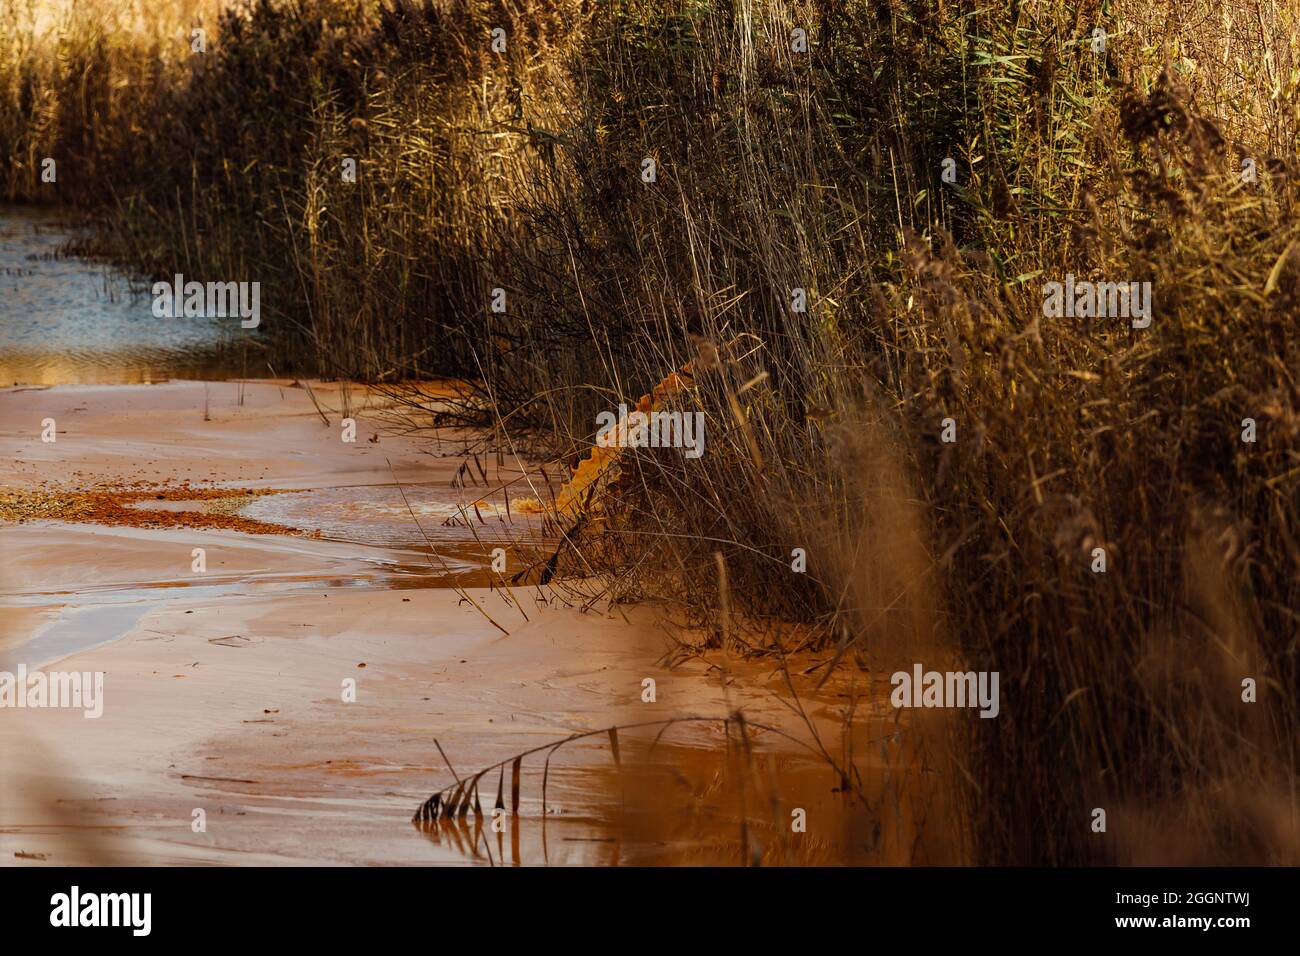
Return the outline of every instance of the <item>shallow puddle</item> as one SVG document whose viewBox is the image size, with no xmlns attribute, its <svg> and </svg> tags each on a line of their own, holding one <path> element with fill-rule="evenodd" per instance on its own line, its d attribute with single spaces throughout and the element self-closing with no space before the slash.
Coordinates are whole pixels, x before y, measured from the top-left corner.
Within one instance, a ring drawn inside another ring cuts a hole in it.
<svg viewBox="0 0 1300 956">
<path fill-rule="evenodd" d="M 843 790 L 833 769 L 814 757 L 757 749 L 747 754 L 738 747 L 659 744 L 652 749 L 643 741 L 633 743 L 618 765 L 593 765 L 571 770 L 550 769 L 548 804 L 544 810 L 539 796 L 542 772 L 524 773 L 519 814 L 502 814 L 493 823 L 494 792 L 482 795 L 483 813 L 413 821 L 412 826 L 442 852 L 452 849 L 468 861 L 485 865 L 706 865 L 711 866 L 876 864 L 902 861 L 911 848 L 880 828 L 880 817 Z M 877 796 L 894 796 L 896 782 L 878 768 L 867 777 Z M 509 807 L 511 774 L 506 770 L 502 806 Z M 498 777 L 494 774 L 480 786 L 495 791 Z M 909 829 L 908 837 L 919 843 L 922 837 Z"/>
<path fill-rule="evenodd" d="M 80 608 L 65 608 L 56 619 L 44 628 L 32 639 L 0 655 L 0 670 L 13 672 L 20 663 L 31 669 L 42 667 L 78 652 L 112 642 L 129 632 L 155 605 L 144 603 L 123 602 Z"/>
<path fill-rule="evenodd" d="M 537 537 L 542 523 L 537 516 L 508 511 L 505 502 L 470 498 L 444 485 L 404 485 L 399 488 L 392 484 L 325 488 L 263 496 L 249 501 L 237 510 L 242 517 L 312 532 L 325 539 L 394 548 L 416 548 L 447 543 L 464 546 L 482 541 L 494 547 Z"/>
</svg>

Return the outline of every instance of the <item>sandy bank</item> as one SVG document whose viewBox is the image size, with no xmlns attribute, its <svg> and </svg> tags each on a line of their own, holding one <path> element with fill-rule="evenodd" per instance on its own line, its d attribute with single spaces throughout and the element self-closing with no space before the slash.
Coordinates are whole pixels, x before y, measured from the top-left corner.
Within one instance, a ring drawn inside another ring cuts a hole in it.
<svg viewBox="0 0 1300 956">
<path fill-rule="evenodd" d="M 356 542 L 187 528 L 147 529 L 37 521 L 0 528 L 5 625 L 0 641 L 5 666 L 54 661 L 53 670 L 105 673 L 103 717 L 57 708 L 0 710 L 0 748 L 7 766 L 0 789 L 0 863 L 463 863 L 471 857 L 452 840 L 432 838 L 409 823 L 418 802 L 452 779 L 434 740 L 462 774 L 579 730 L 688 714 L 724 715 L 741 705 L 750 719 L 796 726 L 770 665 L 734 665 L 728 688 L 711 662 L 699 659 L 671 672 L 657 664 L 667 644 L 654 609 L 578 611 L 530 589 L 517 589 L 513 602 L 486 588 L 468 594 L 508 635 L 458 593 L 430 578 L 428 555 Z M 325 426 L 305 390 L 279 384 L 173 383 L 159 386 L 73 387 L 0 391 L 0 483 L 21 487 L 48 483 L 83 489 L 99 482 L 180 480 L 265 488 L 343 488 L 400 481 L 435 487 L 448 484 L 460 460 L 383 432 L 359 410 L 356 444 L 340 442 L 337 389 L 316 387 L 331 425 Z M 609 747 L 598 741 L 567 747 L 550 769 L 547 849 L 527 827 L 513 849 L 524 862 L 608 861 Z M 522 814 L 530 827 L 541 819 L 540 765 L 528 765 Z M 834 723 L 837 697 L 833 690 L 809 706 L 816 720 Z M 721 726 L 690 728 L 691 740 L 721 742 Z M 46 417 L 57 421 L 57 442 L 39 441 Z M 206 550 L 206 573 L 192 573 L 195 547 Z M 642 700 L 646 678 L 656 681 L 656 701 Z M 347 681 L 355 681 L 355 701 L 344 702 Z M 449 547 L 446 561 L 472 560 Z"/>
</svg>

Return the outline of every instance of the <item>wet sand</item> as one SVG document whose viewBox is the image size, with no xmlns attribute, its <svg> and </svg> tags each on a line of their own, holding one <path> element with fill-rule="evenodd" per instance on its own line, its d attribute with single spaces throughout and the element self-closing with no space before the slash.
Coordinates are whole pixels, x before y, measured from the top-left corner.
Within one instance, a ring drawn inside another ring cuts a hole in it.
<svg viewBox="0 0 1300 956">
<path fill-rule="evenodd" d="M 254 534 L 180 526 L 159 529 L 45 521 L 0 525 L 0 670 L 26 665 L 106 673 L 104 714 L 98 720 L 60 709 L 1 709 L 0 864 L 118 863 L 464 863 L 476 860 L 477 836 L 422 832 L 409 821 L 420 802 L 453 779 L 438 746 L 461 775 L 577 731 L 685 715 L 724 716 L 741 706 L 749 719 L 801 730 L 771 664 L 730 662 L 725 688 L 715 658 L 699 658 L 670 671 L 658 663 L 668 645 L 658 609 L 569 608 L 534 588 L 452 590 L 447 572 L 472 570 L 486 560 L 482 549 L 443 530 L 437 516 L 480 492 L 448 487 L 460 461 L 451 442 L 441 449 L 386 433 L 373 413 L 359 409 L 356 444 L 339 441 L 338 387 L 314 385 L 331 423 L 325 426 L 305 390 L 282 383 L 173 383 L 149 386 L 64 386 L 0 391 L 0 486 L 86 488 L 98 482 L 194 482 L 246 488 L 335 490 L 408 484 L 437 553 L 387 534 L 342 541 L 349 523 L 328 523 L 332 536 Z M 662 857 L 665 843 L 609 834 L 609 822 L 626 798 L 612 778 L 609 743 L 599 738 L 566 746 L 552 761 L 542 844 L 541 762 L 526 762 L 520 829 L 490 852 L 522 862 L 634 862 Z M 845 692 L 837 685 L 806 701 L 814 720 L 830 732 Z M 726 741 L 721 724 L 675 730 L 679 741 L 707 748 Z M 827 773 L 809 771 L 807 784 L 824 795 L 835 784 Z M 790 755 L 790 748 L 768 735 L 759 745 L 766 753 Z M 39 441 L 44 418 L 57 420 L 58 442 Z M 394 521 L 391 503 L 378 502 L 371 524 Z M 191 571 L 193 548 L 206 549 L 207 573 Z M 646 677 L 658 683 L 655 703 L 641 700 Z M 355 680 L 356 702 L 342 700 L 347 680 Z M 206 814 L 206 830 L 192 827 L 196 809 Z"/>
</svg>

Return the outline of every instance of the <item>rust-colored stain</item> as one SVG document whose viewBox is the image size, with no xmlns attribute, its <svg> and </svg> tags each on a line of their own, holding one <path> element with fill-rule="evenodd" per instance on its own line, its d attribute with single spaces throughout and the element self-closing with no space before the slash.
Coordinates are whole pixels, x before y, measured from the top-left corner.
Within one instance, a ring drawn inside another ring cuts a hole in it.
<svg viewBox="0 0 1300 956">
<path fill-rule="evenodd" d="M 285 534 L 317 536 L 291 527 L 242 517 L 236 511 L 248 498 L 280 493 L 282 489 L 219 488 L 190 486 L 187 481 L 158 484 L 120 484 L 102 482 L 87 488 L 69 489 L 46 484 L 30 488 L 0 486 L 0 523 L 19 523 L 42 520 L 91 523 L 146 528 L 193 528 L 230 530 L 253 534 Z M 151 501 L 192 501 L 202 503 L 202 508 L 190 511 L 153 509 L 140 505 Z"/>
<path fill-rule="evenodd" d="M 614 429 L 611 444 L 594 446 L 585 458 L 580 461 L 560 490 L 553 504 L 554 514 L 575 519 L 590 505 L 600 505 L 589 500 L 592 487 L 602 480 L 616 476 L 618 460 L 622 450 L 620 443 L 629 434 L 631 427 L 628 419 L 622 419 Z M 696 362 L 692 359 L 679 370 L 672 372 L 655 386 L 650 393 L 642 395 L 632 411 L 645 415 L 662 408 L 666 400 L 691 387 L 694 381 Z M 520 513 L 541 514 L 547 512 L 547 504 L 531 497 L 518 499 L 513 506 Z"/>
</svg>

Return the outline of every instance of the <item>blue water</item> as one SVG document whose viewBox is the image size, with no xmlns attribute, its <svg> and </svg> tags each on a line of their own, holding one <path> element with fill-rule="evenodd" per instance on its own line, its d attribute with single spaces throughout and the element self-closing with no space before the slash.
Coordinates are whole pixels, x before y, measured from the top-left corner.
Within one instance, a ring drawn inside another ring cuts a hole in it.
<svg viewBox="0 0 1300 956">
<path fill-rule="evenodd" d="M 256 348 L 247 348 L 251 335 L 227 318 L 159 318 L 154 316 L 147 282 L 135 282 L 108 267 L 63 254 L 64 246 L 79 235 L 52 210 L 22 207 L 0 207 L 0 384 L 147 383 L 176 378 L 222 379 L 245 374 L 253 377 L 270 375 Z"/>
</svg>

